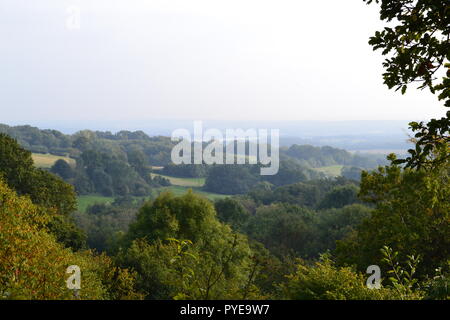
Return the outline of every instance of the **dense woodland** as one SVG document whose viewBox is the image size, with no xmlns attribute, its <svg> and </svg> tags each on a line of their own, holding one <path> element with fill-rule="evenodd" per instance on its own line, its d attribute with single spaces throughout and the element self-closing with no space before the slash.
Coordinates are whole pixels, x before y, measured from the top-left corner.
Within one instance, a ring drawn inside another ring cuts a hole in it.
<svg viewBox="0 0 450 320">
<path fill-rule="evenodd" d="M 380 156 L 352 154 L 344 150 L 330 147 L 315 147 L 307 145 L 295 145 L 280 150 L 280 168 L 278 174 L 271 176 L 261 176 L 259 165 L 198 165 L 190 164 L 174 165 L 169 158 L 174 144 L 168 137 L 150 137 L 142 132 L 121 131 L 115 134 L 108 132 L 81 131 L 69 136 L 54 130 L 42 130 L 29 126 L 20 126 L 12 127 L 0 124 L 0 131 L 16 139 L 23 148 L 35 153 L 47 153 L 69 157 L 76 160 L 76 165 L 72 167 L 64 159 L 58 160 L 50 170 L 75 187 L 77 194 L 100 194 L 106 196 L 146 196 L 152 188 L 171 184 L 159 176 L 151 177 L 152 167 L 163 167 L 161 172 L 167 175 L 177 177 L 206 177 L 205 191 L 223 194 L 245 194 L 258 182 L 267 182 L 275 186 L 280 186 L 325 177 L 323 173 L 313 169 L 321 167 L 336 165 L 344 166 L 343 175 L 358 181 L 362 169 L 374 168 L 378 165 L 386 163 Z"/>
<path fill-rule="evenodd" d="M 343 177 L 332 178 L 299 176 L 292 180 L 292 172 L 279 182 L 253 179 L 256 175 L 245 176 L 244 172 L 254 170 L 243 166 L 220 172 L 228 166 L 198 167 L 215 174 L 206 177 L 221 180 L 221 175 L 239 184 L 247 179 L 253 181 L 247 189 L 241 188 L 236 195 L 213 202 L 191 191 L 182 196 L 175 196 L 168 192 L 146 199 L 131 197 L 135 193 L 114 189 L 115 201 L 109 204 L 93 204 L 84 213 L 76 210 L 76 184 L 68 184 L 79 164 L 74 168 L 59 161 L 49 171 L 36 168 L 29 153 L 15 139 L 0 133 L 1 203 L 0 274 L 4 275 L 0 283 L 0 292 L 4 298 L 70 298 L 70 292 L 64 288 L 64 264 L 79 264 L 89 285 L 81 290 L 81 298 L 108 299 L 415 299 L 423 298 L 440 299 L 448 297 L 448 277 L 450 192 L 448 163 L 430 171 L 404 169 L 394 163 L 363 173 L 361 182 Z M 385 272 L 396 272 L 397 278 L 384 278 L 382 290 L 368 289 L 365 285 L 365 269 L 372 264 L 380 265 Z M 154 182 L 139 175 L 145 173 L 124 160 L 134 177 L 140 177 L 151 189 Z M 90 161 L 81 153 L 81 161 L 89 168 Z M 87 150 L 86 154 L 101 154 L 94 150 Z M 98 161 L 108 164 L 109 156 Z M 241 170 L 236 177 L 232 175 L 233 170 Z"/>
<path fill-rule="evenodd" d="M 42 130 L 28 126 L 0 126 L 0 299 L 343 299 L 381 300 L 386 299 L 449 299 L 450 245 L 450 110 L 445 117 L 424 123 L 411 122 L 415 145 L 404 160 L 392 154 L 385 160 L 357 155 L 336 148 L 293 145 L 280 150 L 281 162 L 279 174 L 272 176 L 260 176 L 258 165 L 172 165 L 169 159 L 173 143 L 168 137 L 149 137 L 145 133 L 122 131 L 117 133 L 82 131 L 69 136 L 53 130 Z M 428 88 L 449 106 L 450 88 L 449 72 L 436 82 L 434 70 L 449 60 L 448 6 L 440 1 L 419 1 L 413 10 L 402 1 L 381 1 L 381 19 L 391 21 L 395 16 L 401 23 L 395 28 L 387 28 L 371 37 L 370 44 L 376 49 L 383 49 L 385 54 L 394 51 L 385 63 L 384 81 L 387 86 L 405 92 L 410 82 L 421 82 L 423 88 Z M 205 178 L 204 190 L 228 195 L 213 202 L 192 189 L 180 196 L 166 191 L 155 195 L 151 190 L 171 184 L 166 177 L 152 174 L 157 166 L 168 177 Z M 76 296 L 66 288 L 66 267 L 77 264 L 82 270 L 82 288 Z M 83 211 L 77 209 L 77 195 L 98 194 L 114 197 L 113 203 L 93 204 Z M 48 170 L 36 167 L 31 152 L 65 156 L 75 161 L 58 160 Z M 381 288 L 373 289 L 366 287 L 367 266 L 378 265 L 382 271 Z M 340 177 L 325 176 L 318 168 L 333 165 L 345 166 Z M 398 51 L 400 41 L 410 41 Z"/>
</svg>

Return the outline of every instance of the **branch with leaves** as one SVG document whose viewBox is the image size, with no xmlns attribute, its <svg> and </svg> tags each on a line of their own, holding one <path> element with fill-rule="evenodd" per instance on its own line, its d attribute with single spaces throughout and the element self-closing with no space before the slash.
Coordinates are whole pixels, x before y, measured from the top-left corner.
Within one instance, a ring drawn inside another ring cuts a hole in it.
<svg viewBox="0 0 450 320">
<path fill-rule="evenodd" d="M 369 43 L 375 51 L 381 49 L 383 55 L 388 56 L 383 63 L 384 71 L 383 76 L 384 82 L 390 89 L 401 90 L 403 95 L 411 83 L 418 83 L 418 89 L 428 88 L 433 94 L 437 93 L 439 101 L 444 101 L 445 107 L 450 107 L 450 5 L 449 1 L 435 0 L 362 0 L 368 4 L 375 3 L 380 4 L 380 19 L 390 24 L 382 30 L 377 32 L 370 38 Z M 409 124 L 417 139 L 415 149 L 409 150 L 410 156 L 405 159 L 399 160 L 396 163 L 406 163 L 407 167 L 415 168 L 435 166 L 444 161 L 448 161 L 450 145 L 449 139 L 450 123 L 450 110 L 444 118 L 431 120 L 427 123 L 421 122 L 413 122 Z"/>
</svg>

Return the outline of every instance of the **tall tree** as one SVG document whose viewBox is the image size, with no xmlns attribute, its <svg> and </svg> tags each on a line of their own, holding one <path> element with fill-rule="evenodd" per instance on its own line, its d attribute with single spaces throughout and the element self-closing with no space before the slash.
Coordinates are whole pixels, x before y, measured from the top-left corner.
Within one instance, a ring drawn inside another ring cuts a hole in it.
<svg viewBox="0 0 450 320">
<path fill-rule="evenodd" d="M 252 252 L 245 236 L 233 232 L 228 226 L 224 225 L 217 220 L 214 206 L 206 199 L 189 191 L 185 196 L 175 197 L 169 193 L 163 193 L 157 199 L 144 205 L 139 212 L 136 222 L 131 225 L 128 233 L 125 238 L 126 248 L 121 250 L 118 256 L 123 265 L 138 270 L 140 277 L 138 281 L 139 288 L 144 291 L 148 299 L 211 299 L 242 298 L 256 276 L 250 271 Z"/>
<path fill-rule="evenodd" d="M 18 144 L 16 140 L 4 134 L 0 134 L 0 174 L 6 183 L 20 195 L 28 195 L 34 203 L 49 208 L 55 208 L 59 214 L 67 215 L 76 209 L 76 197 L 72 186 L 66 183 L 61 179 L 54 175 L 48 172 L 34 167 L 30 152 L 25 150 Z"/>
</svg>

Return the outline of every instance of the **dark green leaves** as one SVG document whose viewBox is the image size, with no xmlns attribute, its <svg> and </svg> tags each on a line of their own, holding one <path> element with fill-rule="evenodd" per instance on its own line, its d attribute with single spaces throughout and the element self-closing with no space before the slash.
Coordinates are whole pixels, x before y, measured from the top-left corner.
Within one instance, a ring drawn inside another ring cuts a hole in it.
<svg viewBox="0 0 450 320">
<path fill-rule="evenodd" d="M 433 94 L 437 93 L 439 101 L 444 101 L 445 107 L 450 107 L 450 66 L 449 62 L 450 54 L 450 6 L 447 1 L 437 0 L 376 0 L 375 2 L 380 4 L 380 19 L 395 25 L 395 27 L 386 27 L 381 31 L 376 31 L 374 36 L 370 38 L 369 43 L 375 50 L 382 50 L 382 54 L 388 56 L 383 63 L 385 71 L 383 75 L 384 83 L 391 89 L 400 90 L 403 95 L 410 84 L 417 83 L 419 89 L 428 88 Z M 415 135 L 416 148 L 408 151 L 410 156 L 403 160 L 395 160 L 393 164 L 401 164 L 406 163 L 407 167 L 415 168 L 426 167 L 433 167 L 449 159 L 449 145 L 450 111 L 444 118 L 430 120 L 427 124 L 414 122 L 409 124 Z M 367 4 L 371 4 L 373 0 L 364 0 Z"/>
</svg>

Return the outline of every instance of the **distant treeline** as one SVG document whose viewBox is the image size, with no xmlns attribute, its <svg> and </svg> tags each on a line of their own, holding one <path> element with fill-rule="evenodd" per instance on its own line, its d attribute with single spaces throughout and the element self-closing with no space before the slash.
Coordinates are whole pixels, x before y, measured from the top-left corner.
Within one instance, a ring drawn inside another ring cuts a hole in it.
<svg viewBox="0 0 450 320">
<path fill-rule="evenodd" d="M 58 160 L 50 170 L 74 186 L 78 194 L 90 194 L 95 193 L 107 196 L 148 195 L 153 187 L 157 187 L 170 185 L 169 181 L 159 176 L 151 177 L 152 166 L 162 166 L 162 174 L 178 177 L 206 177 L 205 191 L 224 194 L 242 194 L 248 192 L 260 183 L 268 183 L 276 187 L 326 177 L 314 168 L 337 165 L 345 166 L 341 174 L 350 179 L 358 180 L 362 169 L 373 168 L 384 163 L 384 160 L 374 156 L 363 156 L 350 153 L 344 150 L 330 147 L 316 147 L 308 145 L 294 145 L 288 148 L 284 147 L 280 149 L 280 168 L 278 174 L 271 176 L 260 176 L 260 165 L 208 165 L 204 164 L 190 165 L 174 165 L 171 161 L 171 152 L 175 143 L 168 137 L 150 137 L 142 131 L 121 131 L 116 133 L 84 130 L 71 135 L 67 135 L 55 130 L 42 130 L 29 126 L 19 126 L 11 127 L 0 123 L 0 131 L 16 139 L 27 150 L 37 153 L 46 153 L 70 157 L 76 160 L 76 165 L 72 166 L 63 160 Z"/>
<path fill-rule="evenodd" d="M 16 139 L 23 147 L 32 152 L 39 153 L 48 153 L 63 156 L 68 156 L 76 160 L 76 164 L 74 168 L 63 160 L 58 160 L 50 170 L 74 186 L 78 194 L 87 194 L 96 193 L 108 196 L 119 196 L 132 195 L 139 196 L 148 195 L 153 187 L 165 186 L 170 184 L 167 180 L 160 177 L 151 178 L 151 165 L 164 165 L 170 161 L 170 152 L 173 145 L 169 137 L 149 137 L 143 132 L 136 132 L 122 131 L 115 134 L 108 132 L 81 131 L 71 135 L 67 135 L 55 130 L 42 130 L 29 126 L 20 126 L 12 127 L 5 125 L 0 125 L 0 131 Z"/>
</svg>

